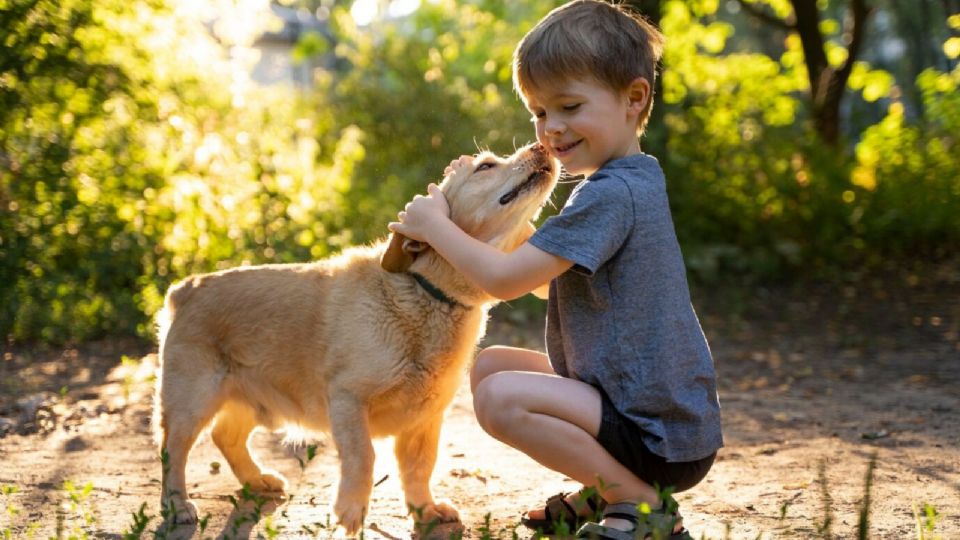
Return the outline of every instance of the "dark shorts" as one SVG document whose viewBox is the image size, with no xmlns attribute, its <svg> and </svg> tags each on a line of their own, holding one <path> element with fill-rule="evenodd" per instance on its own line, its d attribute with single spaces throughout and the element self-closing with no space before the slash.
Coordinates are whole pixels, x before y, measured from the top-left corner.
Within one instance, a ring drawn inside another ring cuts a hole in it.
<svg viewBox="0 0 960 540">
<path fill-rule="evenodd" d="M 602 420 L 597 440 L 615 459 L 626 467 L 639 478 L 650 485 L 656 484 L 662 489 L 672 485 L 674 492 L 681 492 L 692 488 L 704 478 L 714 462 L 716 452 L 700 460 L 688 462 L 668 462 L 665 458 L 655 454 L 649 450 L 642 440 L 643 431 L 632 421 L 618 411 L 605 393 L 601 392 L 602 402 Z"/>
</svg>

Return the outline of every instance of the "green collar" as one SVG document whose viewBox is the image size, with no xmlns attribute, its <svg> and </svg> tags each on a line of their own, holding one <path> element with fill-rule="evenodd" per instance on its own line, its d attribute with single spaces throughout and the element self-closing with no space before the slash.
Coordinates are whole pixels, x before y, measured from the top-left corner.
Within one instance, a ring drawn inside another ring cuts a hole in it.
<svg viewBox="0 0 960 540">
<path fill-rule="evenodd" d="M 408 272 L 422 288 L 434 298 L 452 307 L 461 307 L 469 309 L 470 307 L 450 297 L 420 274 L 415 272 Z"/>
</svg>

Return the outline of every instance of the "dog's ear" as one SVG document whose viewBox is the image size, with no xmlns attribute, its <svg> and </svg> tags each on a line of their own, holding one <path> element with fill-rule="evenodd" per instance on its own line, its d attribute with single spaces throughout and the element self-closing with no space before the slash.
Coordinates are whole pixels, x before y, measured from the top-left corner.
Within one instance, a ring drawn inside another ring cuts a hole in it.
<svg viewBox="0 0 960 540">
<path fill-rule="evenodd" d="M 428 246 L 421 242 L 412 240 L 398 233 L 393 232 L 391 236 L 389 244 L 381 258 L 381 267 L 388 272 L 395 273 L 406 272 L 416 259 L 417 254 L 424 250 Z"/>
</svg>

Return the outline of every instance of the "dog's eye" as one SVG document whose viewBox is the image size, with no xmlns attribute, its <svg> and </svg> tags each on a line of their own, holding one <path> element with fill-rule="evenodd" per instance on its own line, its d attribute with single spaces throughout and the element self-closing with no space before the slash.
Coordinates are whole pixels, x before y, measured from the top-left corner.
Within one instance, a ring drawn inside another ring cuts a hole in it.
<svg viewBox="0 0 960 540">
<path fill-rule="evenodd" d="M 475 172 L 479 172 L 485 170 L 494 168 L 497 164 L 493 162 L 484 162 L 480 164 L 476 168 Z"/>
</svg>

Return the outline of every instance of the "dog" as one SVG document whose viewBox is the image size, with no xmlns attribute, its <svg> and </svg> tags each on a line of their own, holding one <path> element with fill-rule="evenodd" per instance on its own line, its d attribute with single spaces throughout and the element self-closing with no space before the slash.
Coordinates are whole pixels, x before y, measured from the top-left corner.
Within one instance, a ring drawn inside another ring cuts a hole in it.
<svg viewBox="0 0 960 540">
<path fill-rule="evenodd" d="M 420 520 L 460 521 L 452 506 L 434 501 L 428 484 L 435 464 L 442 417 L 484 332 L 488 308 L 497 301 L 467 280 L 428 246 L 394 234 L 374 245 L 351 248 L 330 259 L 309 263 L 253 266 L 188 277 L 169 288 L 159 320 L 160 362 L 154 420 L 163 465 L 161 504 L 178 524 L 197 521 L 197 508 L 188 500 L 185 473 L 188 454 L 200 434 L 212 423 L 211 436 L 239 481 L 257 492 L 282 492 L 287 484 L 280 474 L 262 467 L 250 453 L 247 440 L 256 427 L 328 432 L 338 451 L 341 475 L 333 510 L 340 525 L 351 535 L 361 528 L 373 484 L 373 437 L 395 436 L 394 449 L 408 509 L 417 510 Z M 523 147 L 507 158 L 481 151 L 470 168 L 448 168 L 440 187 L 448 201 L 451 219 L 471 236 L 509 252 L 524 242 L 533 231 L 532 223 L 558 181 L 559 167 L 539 144 Z"/>
</svg>

